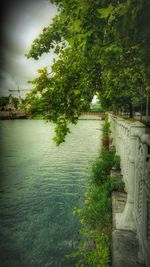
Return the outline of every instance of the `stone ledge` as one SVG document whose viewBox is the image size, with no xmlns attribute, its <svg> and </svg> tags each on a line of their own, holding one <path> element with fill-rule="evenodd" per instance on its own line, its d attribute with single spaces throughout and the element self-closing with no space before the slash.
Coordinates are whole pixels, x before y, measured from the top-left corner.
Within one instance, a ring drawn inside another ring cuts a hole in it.
<svg viewBox="0 0 150 267">
<path fill-rule="evenodd" d="M 127 194 L 123 192 L 114 191 L 112 194 L 112 211 L 113 223 L 112 244 L 112 267 L 145 267 L 145 266 L 139 263 L 138 258 L 139 247 L 137 238 L 136 237 L 136 233 L 131 231 L 125 230 L 120 230 L 116 229 L 116 214 L 122 213 L 124 209 L 127 197 Z"/>
<path fill-rule="evenodd" d="M 115 230 L 113 231 L 112 240 L 112 267 L 143 267 L 145 266 L 141 266 L 138 261 L 138 249 L 139 249 L 138 245 L 138 241 L 136 237 L 136 233 L 130 231 L 120 230 Z"/>
<path fill-rule="evenodd" d="M 113 225 L 113 229 L 116 229 L 116 214 L 121 213 L 123 212 L 125 205 L 127 197 L 127 194 L 123 192 L 114 191 L 113 193 L 112 191 L 112 211 Z"/>
</svg>

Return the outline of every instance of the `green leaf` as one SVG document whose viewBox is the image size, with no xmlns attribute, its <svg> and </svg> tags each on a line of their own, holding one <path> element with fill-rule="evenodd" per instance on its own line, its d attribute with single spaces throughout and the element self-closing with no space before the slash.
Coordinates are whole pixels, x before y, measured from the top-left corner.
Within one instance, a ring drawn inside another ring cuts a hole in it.
<svg viewBox="0 0 150 267">
<path fill-rule="evenodd" d="M 73 90 L 73 91 L 75 95 L 79 95 L 81 93 L 80 90 Z"/>
<path fill-rule="evenodd" d="M 114 9 L 114 8 L 111 4 L 106 8 L 104 8 L 98 9 L 98 13 L 100 14 L 100 18 L 105 19 L 107 19 L 111 14 Z"/>
</svg>

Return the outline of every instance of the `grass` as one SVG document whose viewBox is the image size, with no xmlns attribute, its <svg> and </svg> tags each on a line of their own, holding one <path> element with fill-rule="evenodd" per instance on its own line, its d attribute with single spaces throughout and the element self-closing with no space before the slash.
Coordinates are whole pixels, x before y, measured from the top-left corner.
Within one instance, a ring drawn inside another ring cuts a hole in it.
<svg viewBox="0 0 150 267">
<path fill-rule="evenodd" d="M 111 199 L 111 192 L 118 189 L 123 187 L 122 183 L 116 178 L 112 178 L 110 175 L 111 167 L 120 168 L 120 161 L 119 157 L 115 155 L 115 151 L 109 149 L 109 140 L 110 126 L 108 122 L 108 118 L 106 116 L 103 128 L 102 149 L 98 157 L 91 167 L 91 171 L 90 176 L 88 183 L 88 189 L 85 195 L 84 206 L 80 209 L 74 209 L 74 215 L 79 216 L 81 224 L 81 228 L 80 233 L 82 237 L 82 241 L 77 248 L 77 250 L 68 257 L 78 257 L 78 261 L 76 267 L 110 267 L 111 258 L 110 254 L 112 226 Z"/>
<path fill-rule="evenodd" d="M 144 119 L 136 118 L 132 117 L 132 118 L 124 116 L 118 115 L 116 116 L 120 118 L 121 118 L 127 121 L 132 123 L 135 122 L 140 122 L 144 124 L 145 126 L 147 124 L 145 120 Z"/>
<path fill-rule="evenodd" d="M 29 117 L 31 119 L 39 120 L 43 120 L 44 118 L 45 117 L 41 114 L 34 114 Z"/>
</svg>

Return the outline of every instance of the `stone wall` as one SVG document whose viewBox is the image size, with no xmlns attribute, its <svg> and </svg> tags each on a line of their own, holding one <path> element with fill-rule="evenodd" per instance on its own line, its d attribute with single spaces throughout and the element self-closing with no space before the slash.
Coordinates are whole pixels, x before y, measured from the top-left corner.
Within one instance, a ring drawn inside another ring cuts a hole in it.
<svg viewBox="0 0 150 267">
<path fill-rule="evenodd" d="M 18 119 L 27 118 L 28 116 L 28 115 L 25 111 L 21 111 L 17 110 L 15 111 L 0 111 L 0 119 Z"/>
<path fill-rule="evenodd" d="M 121 163 L 121 169 L 123 180 L 125 184 L 125 190 L 127 193 L 127 201 L 123 212 L 116 214 L 116 221 L 117 229 L 136 231 L 139 244 L 139 259 L 141 263 L 143 262 L 147 267 L 150 266 L 150 134 L 147 134 L 145 125 L 139 122 L 132 123 L 120 118 L 118 118 L 110 114 L 109 119 L 111 128 L 112 142 L 116 149 L 116 154 L 120 155 Z"/>
</svg>

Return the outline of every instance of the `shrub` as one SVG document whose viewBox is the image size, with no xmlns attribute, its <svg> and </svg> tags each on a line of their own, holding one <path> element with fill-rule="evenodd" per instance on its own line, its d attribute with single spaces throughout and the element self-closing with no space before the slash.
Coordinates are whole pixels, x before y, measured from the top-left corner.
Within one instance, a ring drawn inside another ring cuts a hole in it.
<svg viewBox="0 0 150 267">
<path fill-rule="evenodd" d="M 108 121 L 108 116 L 106 113 L 105 118 L 105 120 L 102 131 L 103 134 L 102 139 L 102 144 L 103 148 L 108 149 L 109 149 L 109 139 L 110 127 L 110 123 Z"/>
<path fill-rule="evenodd" d="M 110 170 L 111 170 L 115 163 L 114 157 L 116 152 L 104 149 L 103 149 L 101 153 L 94 163 L 93 162 L 91 173 L 91 178 L 92 182 L 98 185 L 102 184 L 105 180 L 106 177 L 110 174 Z"/>
<path fill-rule="evenodd" d="M 115 168 L 119 170 L 120 170 L 120 156 L 119 155 L 115 155 L 114 160 L 114 168 Z"/>
<path fill-rule="evenodd" d="M 80 217 L 82 228 L 80 232 L 83 238 L 82 243 L 78 247 L 76 252 L 71 255 L 74 257 L 78 257 L 78 262 L 75 267 L 109 267 L 110 263 L 110 254 L 111 232 L 112 225 L 111 224 L 111 192 L 119 188 L 122 189 L 124 185 L 117 178 L 113 178 L 110 176 L 110 172 L 113 166 L 116 168 L 120 168 L 120 158 L 117 156 L 115 156 L 115 150 L 109 150 L 109 146 L 108 144 L 109 138 L 110 126 L 108 122 L 108 118 L 106 115 L 105 122 L 103 128 L 103 141 L 102 143 L 103 147 L 100 154 L 92 166 L 88 186 L 88 190 L 85 197 L 84 206 L 80 209 L 76 209 L 73 213 Z"/>
</svg>

